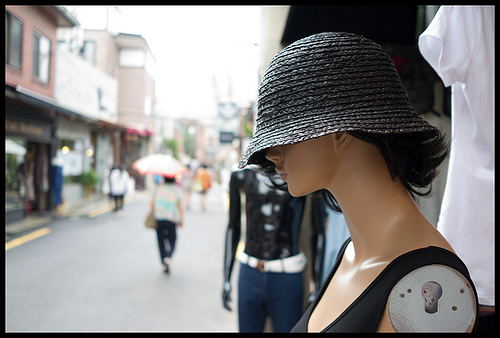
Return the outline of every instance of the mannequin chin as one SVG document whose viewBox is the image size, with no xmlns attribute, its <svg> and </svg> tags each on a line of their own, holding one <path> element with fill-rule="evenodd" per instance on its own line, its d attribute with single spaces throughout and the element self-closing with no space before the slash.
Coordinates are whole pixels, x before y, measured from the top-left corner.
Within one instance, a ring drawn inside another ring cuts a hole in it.
<svg viewBox="0 0 500 338">
<path fill-rule="evenodd" d="M 295 189 L 293 184 L 288 183 L 287 185 L 289 193 L 294 197 L 298 197 L 305 196 L 308 194 L 313 192 L 314 191 L 300 190 L 299 188 Z"/>
</svg>

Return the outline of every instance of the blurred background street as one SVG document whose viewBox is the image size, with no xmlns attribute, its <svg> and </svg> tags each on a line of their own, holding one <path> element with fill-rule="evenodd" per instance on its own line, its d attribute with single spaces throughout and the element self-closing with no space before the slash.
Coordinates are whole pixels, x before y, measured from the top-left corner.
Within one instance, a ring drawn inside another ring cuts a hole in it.
<svg viewBox="0 0 500 338">
<path fill-rule="evenodd" d="M 224 240 L 227 223 L 224 195 L 217 185 L 208 194 L 206 211 L 202 213 L 198 194 L 193 194 L 191 210 L 186 211 L 185 225 L 178 233 L 177 247 L 173 257 L 170 275 L 164 274 L 160 262 L 155 231 L 145 227 L 143 222 L 149 207 L 150 195 L 146 194 L 125 205 L 122 217 L 109 212 L 93 217 L 69 217 L 43 225 L 41 229 L 49 228 L 48 234 L 6 251 L 6 332 L 21 331 L 237 331 L 237 315 L 235 311 L 229 312 L 223 308 L 221 297 L 222 292 Z M 233 290 L 234 303 L 237 295 Z"/>
</svg>

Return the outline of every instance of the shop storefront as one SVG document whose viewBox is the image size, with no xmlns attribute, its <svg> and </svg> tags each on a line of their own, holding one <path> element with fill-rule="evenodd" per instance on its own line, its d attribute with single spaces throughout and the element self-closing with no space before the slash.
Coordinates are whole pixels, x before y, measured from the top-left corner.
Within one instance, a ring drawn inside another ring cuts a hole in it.
<svg viewBox="0 0 500 338">
<path fill-rule="evenodd" d="M 84 171 L 95 170 L 99 177 L 99 183 L 95 188 L 100 192 L 104 180 L 105 170 L 111 168 L 114 158 L 118 159 L 120 152 L 120 134 L 125 132 L 125 128 L 113 123 L 103 121 L 71 111 L 54 102 L 51 98 L 43 97 L 27 90 L 6 85 L 5 120 L 5 198 L 6 224 L 21 220 L 30 214 L 51 213 L 57 209 L 55 204 L 76 202 L 85 196 L 80 178 Z M 56 161 L 61 170 L 57 172 Z"/>
<path fill-rule="evenodd" d="M 50 161 L 55 142 L 54 133 L 54 118 L 48 113 L 28 105 L 16 104 L 6 101 L 5 128 L 5 218 L 6 224 L 23 219 L 28 214 L 35 212 L 47 212 L 51 210 L 51 206 Z"/>
</svg>

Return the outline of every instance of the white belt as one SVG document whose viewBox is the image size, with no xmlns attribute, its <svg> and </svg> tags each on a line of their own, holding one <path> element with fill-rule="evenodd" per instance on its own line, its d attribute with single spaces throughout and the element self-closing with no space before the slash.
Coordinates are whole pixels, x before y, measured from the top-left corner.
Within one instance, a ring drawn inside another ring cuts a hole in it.
<svg viewBox="0 0 500 338">
<path fill-rule="evenodd" d="M 268 272 L 283 273 L 298 273 L 303 271 L 306 265 L 307 261 L 306 255 L 302 252 L 296 255 L 288 257 L 282 259 L 268 260 L 261 260 L 255 257 L 249 255 L 242 251 L 238 251 L 237 258 L 240 262 L 258 270 L 264 273 Z"/>
</svg>

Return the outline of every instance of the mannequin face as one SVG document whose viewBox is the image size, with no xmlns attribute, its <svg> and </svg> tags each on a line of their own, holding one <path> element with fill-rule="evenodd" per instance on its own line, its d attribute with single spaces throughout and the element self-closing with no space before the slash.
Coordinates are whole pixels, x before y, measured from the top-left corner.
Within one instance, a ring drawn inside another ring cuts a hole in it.
<svg viewBox="0 0 500 338">
<path fill-rule="evenodd" d="M 296 197 L 305 195 L 318 190 L 328 188 L 337 171 L 338 165 L 338 157 L 334 145 L 335 134 L 328 135 L 291 145 L 278 146 L 269 149 L 266 154 L 266 158 L 274 163 L 277 171 L 288 185 L 288 189 L 291 195 Z"/>
</svg>

